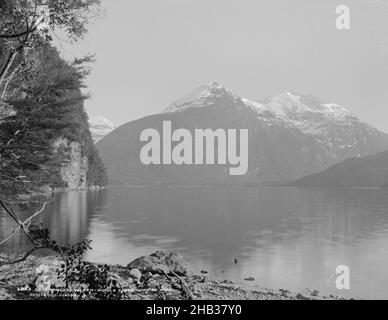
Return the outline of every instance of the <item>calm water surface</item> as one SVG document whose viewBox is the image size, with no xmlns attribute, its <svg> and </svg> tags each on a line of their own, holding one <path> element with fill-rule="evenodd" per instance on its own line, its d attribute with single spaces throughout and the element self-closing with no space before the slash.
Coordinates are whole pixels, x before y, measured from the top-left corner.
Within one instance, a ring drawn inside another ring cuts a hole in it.
<svg viewBox="0 0 388 320">
<path fill-rule="evenodd" d="M 84 192 L 71 192 L 58 194 L 56 200 L 39 219 L 49 227 L 54 237 L 64 243 L 74 243 L 83 239 L 92 239 L 93 250 L 87 254 L 86 259 L 93 262 L 117 263 L 125 265 L 137 257 L 159 250 L 174 250 L 183 255 L 193 266 L 195 271 L 208 270 L 210 277 L 233 280 L 245 284 L 244 277 L 254 277 L 255 281 L 249 285 L 293 290 L 318 289 L 324 294 L 330 293 L 359 298 L 388 298 L 388 190 L 320 189 L 311 190 L 291 188 L 199 187 L 113 187 L 105 190 Z M 335 287 L 335 270 L 338 265 L 346 265 L 350 267 L 351 291 L 338 291 Z M 0 237 L 8 234 L 14 227 L 14 222 L 2 213 L 0 217 Z M 25 249 L 29 242 L 21 235 L 8 244 L 15 248 Z M 235 256 L 239 263 L 233 264 Z"/>
</svg>

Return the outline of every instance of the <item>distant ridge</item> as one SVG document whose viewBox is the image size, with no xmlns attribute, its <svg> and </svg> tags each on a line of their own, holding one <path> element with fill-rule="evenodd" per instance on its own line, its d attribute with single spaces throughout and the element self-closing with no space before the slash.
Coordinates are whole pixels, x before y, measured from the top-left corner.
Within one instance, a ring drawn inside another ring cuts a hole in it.
<svg viewBox="0 0 388 320">
<path fill-rule="evenodd" d="M 374 155 L 357 158 L 348 159 L 322 172 L 304 177 L 292 183 L 293 186 L 310 187 L 328 187 L 332 186 L 343 187 L 388 187 L 388 150 Z"/>
</svg>

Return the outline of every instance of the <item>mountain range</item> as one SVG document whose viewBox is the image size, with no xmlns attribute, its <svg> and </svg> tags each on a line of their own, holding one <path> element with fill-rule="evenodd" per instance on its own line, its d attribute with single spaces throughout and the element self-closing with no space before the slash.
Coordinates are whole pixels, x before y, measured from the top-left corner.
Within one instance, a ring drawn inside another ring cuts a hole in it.
<svg viewBox="0 0 388 320">
<path fill-rule="evenodd" d="M 175 102 L 158 114 L 151 115 L 125 124 L 111 132 L 96 144 L 107 169 L 112 183 L 125 184 L 250 184 L 269 182 L 289 182 L 321 171 L 348 158 L 370 155 L 388 149 L 388 135 L 362 121 L 341 105 L 329 102 L 317 97 L 289 92 L 272 97 L 262 101 L 253 101 L 232 93 L 216 81 L 199 87 Z M 139 142 L 142 129 L 153 128 L 162 132 L 162 121 L 171 121 L 173 129 L 184 128 L 191 130 L 198 129 L 249 129 L 249 168 L 246 176 L 236 177 L 229 176 L 227 165 L 143 165 L 139 158 L 140 151 L 144 143 Z"/>
</svg>

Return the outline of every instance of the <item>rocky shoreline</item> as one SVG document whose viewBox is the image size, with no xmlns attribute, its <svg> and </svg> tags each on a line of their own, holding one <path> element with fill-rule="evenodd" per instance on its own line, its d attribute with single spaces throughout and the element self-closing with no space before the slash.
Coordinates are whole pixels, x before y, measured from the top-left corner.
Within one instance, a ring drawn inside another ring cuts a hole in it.
<svg viewBox="0 0 388 320">
<path fill-rule="evenodd" d="M 215 280 L 210 278 L 205 274 L 197 275 L 193 273 L 190 265 L 185 262 L 181 256 L 175 253 L 158 251 L 148 256 L 141 257 L 133 261 L 126 266 L 114 265 L 109 266 L 109 274 L 125 293 L 123 299 L 130 300 L 180 300 L 184 299 L 203 300 L 307 300 L 330 299 L 343 299 L 342 297 L 328 296 L 321 296 L 317 290 L 297 293 L 282 289 L 275 290 L 256 287 L 254 289 L 228 280 Z M 53 299 L 52 291 L 50 291 L 50 285 L 55 284 L 57 288 L 62 286 L 56 276 L 56 272 L 61 264 L 61 258 L 55 256 L 43 257 L 31 256 L 25 261 L 9 266 L 2 264 L 6 261 L 16 258 L 14 254 L 0 253 L 0 300 L 18 300 Z M 77 288 L 71 288 L 77 293 Z M 87 297 L 88 300 L 94 297 Z"/>
</svg>

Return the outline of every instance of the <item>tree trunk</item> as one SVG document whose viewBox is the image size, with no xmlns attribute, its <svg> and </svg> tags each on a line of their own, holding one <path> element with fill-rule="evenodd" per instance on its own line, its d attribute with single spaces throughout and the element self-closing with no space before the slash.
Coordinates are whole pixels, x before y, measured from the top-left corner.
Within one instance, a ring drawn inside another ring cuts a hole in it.
<svg viewBox="0 0 388 320">
<path fill-rule="evenodd" d="M 4 100 L 6 97 L 6 92 L 10 83 L 11 82 L 18 71 L 20 67 L 21 64 L 19 63 L 14 69 L 5 81 L 5 83 L 2 92 L 0 96 L 0 101 Z M 24 52 L 23 56 L 26 57 L 30 49 L 31 48 L 28 48 L 24 50 Z M 1 81 L 0 83 L 0 90 L 1 88 Z"/>
<path fill-rule="evenodd" d="M 0 74 L 0 88 L 2 87 L 5 80 L 6 76 L 14 61 L 17 55 L 17 50 L 13 50 L 9 55 L 9 56 Z"/>
</svg>

